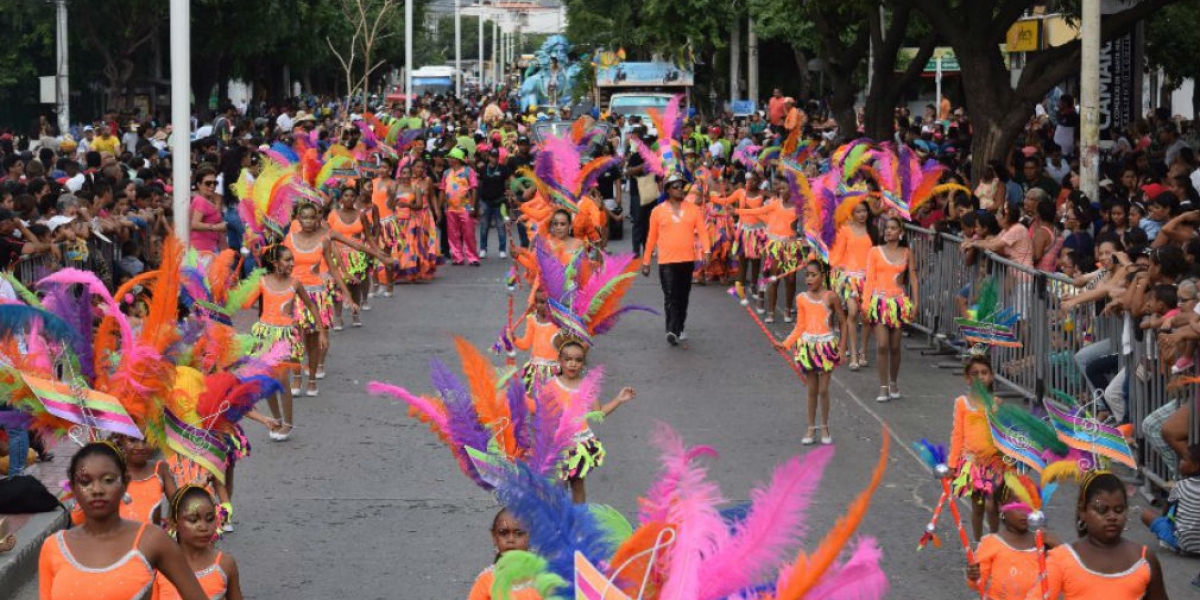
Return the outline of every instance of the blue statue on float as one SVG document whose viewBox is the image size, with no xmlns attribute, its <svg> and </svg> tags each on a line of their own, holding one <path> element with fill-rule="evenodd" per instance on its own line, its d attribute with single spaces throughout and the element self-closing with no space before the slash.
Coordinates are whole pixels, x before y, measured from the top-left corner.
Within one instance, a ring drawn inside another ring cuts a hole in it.
<svg viewBox="0 0 1200 600">
<path fill-rule="evenodd" d="M 534 59 L 527 68 L 520 89 L 520 104 L 522 112 L 526 112 L 532 107 L 537 108 L 546 107 L 563 108 L 570 103 L 572 95 L 572 84 L 581 69 L 579 63 L 570 61 L 569 53 L 571 46 L 564 35 L 553 35 L 548 38 L 534 55 Z"/>
</svg>

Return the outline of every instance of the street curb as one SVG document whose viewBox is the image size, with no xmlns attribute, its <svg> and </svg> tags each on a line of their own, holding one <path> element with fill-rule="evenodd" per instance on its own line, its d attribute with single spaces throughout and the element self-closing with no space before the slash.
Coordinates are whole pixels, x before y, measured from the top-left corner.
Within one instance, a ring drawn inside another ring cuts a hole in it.
<svg viewBox="0 0 1200 600">
<path fill-rule="evenodd" d="M 67 526 L 69 519 L 65 511 L 56 509 L 54 512 L 35 514 L 28 522 L 17 531 L 17 546 L 11 551 L 0 555 L 0 590 L 18 591 L 23 585 L 37 576 L 38 562 L 41 546 L 45 539 Z"/>
</svg>

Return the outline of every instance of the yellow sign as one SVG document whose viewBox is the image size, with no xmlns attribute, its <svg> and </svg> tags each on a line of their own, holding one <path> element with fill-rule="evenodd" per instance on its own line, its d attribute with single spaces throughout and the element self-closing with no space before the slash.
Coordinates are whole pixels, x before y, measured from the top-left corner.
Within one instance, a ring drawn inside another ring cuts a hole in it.
<svg viewBox="0 0 1200 600">
<path fill-rule="evenodd" d="M 1042 24 L 1041 19 L 1031 19 L 1016 22 L 1008 31 L 1006 37 L 1006 52 L 1034 52 L 1042 49 Z"/>
</svg>

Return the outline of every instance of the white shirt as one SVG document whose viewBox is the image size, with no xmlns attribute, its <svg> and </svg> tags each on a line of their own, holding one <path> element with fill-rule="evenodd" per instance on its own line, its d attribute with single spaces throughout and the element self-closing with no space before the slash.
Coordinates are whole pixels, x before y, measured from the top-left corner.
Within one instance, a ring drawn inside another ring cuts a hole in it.
<svg viewBox="0 0 1200 600">
<path fill-rule="evenodd" d="M 294 122 L 291 116 L 286 113 L 283 113 L 277 117 L 277 125 L 282 132 L 291 132 L 294 126 Z"/>
<path fill-rule="evenodd" d="M 1175 142 L 1173 143 L 1166 149 L 1164 158 L 1167 165 L 1171 165 L 1182 149 L 1187 146 L 1186 142 L 1181 138 L 1177 138 Z"/>
</svg>

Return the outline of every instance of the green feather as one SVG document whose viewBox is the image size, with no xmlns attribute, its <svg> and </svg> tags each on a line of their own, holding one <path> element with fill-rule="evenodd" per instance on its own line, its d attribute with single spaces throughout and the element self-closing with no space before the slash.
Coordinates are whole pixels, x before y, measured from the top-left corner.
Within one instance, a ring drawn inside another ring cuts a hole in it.
<svg viewBox="0 0 1200 600">
<path fill-rule="evenodd" d="M 993 322 L 999 306 L 999 287 L 998 280 L 994 277 L 988 277 L 981 285 L 978 296 L 976 314 L 976 320 L 983 322 Z"/>
<path fill-rule="evenodd" d="M 615 289 L 620 283 L 634 277 L 636 273 L 632 272 L 623 274 L 614 278 L 603 286 L 592 298 L 587 309 L 587 316 L 595 315 Z"/>
<path fill-rule="evenodd" d="M 509 600 L 512 587 L 524 583 L 531 582 L 543 598 L 549 598 L 553 590 L 567 585 L 563 579 L 547 571 L 548 563 L 544 558 L 529 552 L 514 550 L 504 553 L 496 563 L 494 569 L 494 579 L 491 591 L 492 597 L 498 600 Z"/>
<path fill-rule="evenodd" d="M 231 315 L 235 314 L 240 311 L 249 298 L 253 295 L 258 288 L 261 279 L 266 270 L 260 268 L 255 270 L 246 278 L 228 291 L 225 306 L 226 314 Z"/>
<path fill-rule="evenodd" d="M 37 296 L 10 273 L 0 273 L 0 275 L 12 285 L 15 291 L 25 303 L 35 308 L 43 308 L 41 301 Z"/>
<path fill-rule="evenodd" d="M 606 541 L 614 548 L 618 547 L 626 541 L 633 533 L 633 527 L 625 517 L 617 510 L 607 505 L 597 504 L 589 504 L 588 508 L 600 528 L 606 532 Z"/>
<path fill-rule="evenodd" d="M 1023 408 L 1015 405 L 1005 404 L 996 404 L 993 395 L 980 382 L 976 382 L 974 389 L 975 396 L 981 400 L 987 409 L 988 418 L 1001 430 L 1018 433 L 1027 438 L 1031 447 L 1050 451 L 1064 457 L 1070 449 L 1058 437 L 1057 433 L 1051 425 L 1033 415 Z"/>
</svg>

